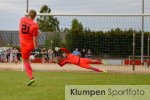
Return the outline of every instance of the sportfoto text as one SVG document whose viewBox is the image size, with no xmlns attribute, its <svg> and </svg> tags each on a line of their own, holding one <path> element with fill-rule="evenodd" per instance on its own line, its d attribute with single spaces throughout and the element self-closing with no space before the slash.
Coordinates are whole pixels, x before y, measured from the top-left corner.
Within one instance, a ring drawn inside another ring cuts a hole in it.
<svg viewBox="0 0 150 100">
<path fill-rule="evenodd" d="M 91 90 L 85 89 L 87 90 L 74 89 L 70 89 L 70 95 L 73 96 L 91 96 L 89 97 L 95 96 L 99 96 L 97 95 L 102 96 L 140 96 L 145 95 L 145 91 L 144 90 L 136 89 L 130 89 L 132 88 L 120 90 L 115 90 L 110 88 L 106 90 Z"/>
</svg>

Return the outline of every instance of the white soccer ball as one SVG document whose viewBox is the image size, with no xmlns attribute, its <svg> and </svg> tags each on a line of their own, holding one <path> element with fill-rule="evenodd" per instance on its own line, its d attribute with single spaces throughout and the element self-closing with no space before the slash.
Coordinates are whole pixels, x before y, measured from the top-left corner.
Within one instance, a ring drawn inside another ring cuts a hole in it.
<svg viewBox="0 0 150 100">
<path fill-rule="evenodd" d="M 34 55 L 31 55 L 29 58 L 29 60 L 32 60 L 30 61 L 34 60 L 35 60 L 35 59 Z"/>
</svg>

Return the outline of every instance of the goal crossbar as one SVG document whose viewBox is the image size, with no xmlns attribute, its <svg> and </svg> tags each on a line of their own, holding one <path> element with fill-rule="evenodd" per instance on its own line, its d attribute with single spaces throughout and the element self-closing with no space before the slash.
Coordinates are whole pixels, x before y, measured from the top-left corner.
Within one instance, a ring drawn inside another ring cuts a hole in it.
<svg viewBox="0 0 150 100">
<path fill-rule="evenodd" d="M 37 16 L 47 16 L 51 15 L 56 16 L 66 16 L 64 15 L 71 16 L 150 16 L 150 14 L 77 14 L 63 13 L 37 13 Z M 26 16 L 28 13 L 25 13 Z"/>
</svg>

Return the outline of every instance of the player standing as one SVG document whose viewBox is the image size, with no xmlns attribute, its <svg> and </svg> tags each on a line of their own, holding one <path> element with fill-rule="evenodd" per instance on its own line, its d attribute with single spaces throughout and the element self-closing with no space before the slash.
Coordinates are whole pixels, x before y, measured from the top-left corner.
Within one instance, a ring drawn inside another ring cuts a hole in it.
<svg viewBox="0 0 150 100">
<path fill-rule="evenodd" d="M 93 60 L 88 58 L 80 58 L 80 56 L 76 56 L 72 54 L 71 53 L 70 51 L 65 48 L 60 48 L 56 47 L 56 49 L 55 47 L 56 51 L 60 51 L 59 50 L 65 53 L 62 54 L 64 58 L 63 60 L 60 59 L 55 61 L 61 66 L 63 66 L 68 63 L 74 64 L 79 66 L 83 68 L 90 69 L 97 72 L 103 72 L 107 73 L 107 71 L 92 67 L 92 66 L 89 65 L 92 63 L 101 63 L 102 65 L 102 62 L 97 60 Z"/>
<path fill-rule="evenodd" d="M 29 61 L 30 52 L 36 49 L 38 44 L 38 39 L 37 41 L 38 36 L 38 32 L 39 28 L 37 23 L 35 22 L 34 21 L 34 20 L 36 16 L 36 11 L 32 9 L 32 10 L 29 11 L 28 15 L 22 18 L 21 17 L 20 24 L 20 28 L 19 26 L 20 30 L 19 34 L 20 36 L 20 43 L 21 51 L 23 62 L 24 65 L 28 76 L 30 80 L 28 84 L 29 87 L 32 83 L 34 83 L 34 79 L 32 75 L 32 69 L 30 64 Z"/>
</svg>

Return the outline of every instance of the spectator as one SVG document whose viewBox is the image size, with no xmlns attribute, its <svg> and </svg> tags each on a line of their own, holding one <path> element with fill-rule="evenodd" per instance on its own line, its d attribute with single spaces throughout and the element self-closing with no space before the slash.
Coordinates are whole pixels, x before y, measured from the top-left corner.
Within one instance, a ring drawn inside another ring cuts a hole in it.
<svg viewBox="0 0 150 100">
<path fill-rule="evenodd" d="M 11 47 L 10 51 L 10 55 L 9 59 L 10 57 L 10 62 L 18 62 L 18 59 L 17 54 L 20 52 L 15 48 L 12 49 Z"/>
<path fill-rule="evenodd" d="M 44 48 L 41 50 L 42 56 L 42 63 L 46 63 L 46 61 L 48 61 L 46 48 Z"/>
<path fill-rule="evenodd" d="M 54 53 L 52 49 L 49 49 L 48 52 L 48 57 L 50 62 L 53 62 L 53 53 Z"/>
<path fill-rule="evenodd" d="M 60 56 L 60 52 L 55 50 L 54 51 L 54 57 L 56 57 L 56 58 Z"/>
<path fill-rule="evenodd" d="M 11 46 L 10 50 L 10 54 L 9 59 L 10 62 L 13 62 L 13 48 Z"/>
<path fill-rule="evenodd" d="M 2 52 L 0 52 L 0 63 L 2 60 Z"/>
<path fill-rule="evenodd" d="M 10 56 L 10 51 L 11 53 L 10 47 L 7 51 L 6 49 L 6 61 L 7 63 L 10 59 L 9 60 Z"/>
<path fill-rule="evenodd" d="M 21 53 L 19 49 L 18 51 L 17 56 L 18 61 L 21 61 L 20 56 L 21 58 Z"/>
<path fill-rule="evenodd" d="M 76 56 L 80 56 L 81 55 L 77 47 L 72 53 L 72 54 Z"/>
<path fill-rule="evenodd" d="M 87 59 L 88 58 L 92 58 L 91 50 L 89 48 L 86 54 Z"/>
<path fill-rule="evenodd" d="M 6 57 L 5 53 L 5 49 L 1 54 L 1 62 L 5 62 Z"/>
<path fill-rule="evenodd" d="M 85 58 L 86 52 L 84 48 L 81 52 L 81 57 L 84 58 Z"/>
<path fill-rule="evenodd" d="M 15 47 L 12 51 L 13 59 L 14 62 L 18 62 L 18 59 L 17 55 L 19 52 Z"/>
</svg>

